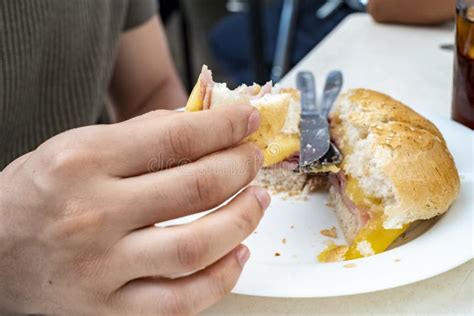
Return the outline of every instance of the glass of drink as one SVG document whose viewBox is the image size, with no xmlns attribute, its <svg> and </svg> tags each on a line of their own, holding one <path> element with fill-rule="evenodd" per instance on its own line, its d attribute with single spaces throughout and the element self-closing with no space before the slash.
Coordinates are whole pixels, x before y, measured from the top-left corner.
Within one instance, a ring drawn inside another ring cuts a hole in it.
<svg viewBox="0 0 474 316">
<path fill-rule="evenodd" d="M 452 108 L 452 118 L 456 121 L 474 130 L 474 0 L 457 0 L 456 17 L 456 45 L 455 50 L 454 73 L 453 101 Z"/>
</svg>

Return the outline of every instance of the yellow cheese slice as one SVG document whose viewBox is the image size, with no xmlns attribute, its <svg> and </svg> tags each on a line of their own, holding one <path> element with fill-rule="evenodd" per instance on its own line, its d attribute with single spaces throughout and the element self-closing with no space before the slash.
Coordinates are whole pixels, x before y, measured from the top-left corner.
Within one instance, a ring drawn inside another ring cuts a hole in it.
<svg viewBox="0 0 474 316">
<path fill-rule="evenodd" d="M 191 93 L 187 102 L 185 109 L 185 111 L 190 112 L 200 111 L 203 109 L 204 93 L 203 89 L 201 87 L 201 81 L 199 78 Z"/>
</svg>

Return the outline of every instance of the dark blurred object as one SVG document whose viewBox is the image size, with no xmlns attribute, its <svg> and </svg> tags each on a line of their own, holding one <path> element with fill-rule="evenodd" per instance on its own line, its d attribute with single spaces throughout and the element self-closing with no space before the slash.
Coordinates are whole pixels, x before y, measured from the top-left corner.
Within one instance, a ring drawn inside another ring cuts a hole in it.
<svg viewBox="0 0 474 316">
<path fill-rule="evenodd" d="M 366 11 L 369 0 L 344 0 L 345 3 L 352 9 L 356 11 L 363 12 L 365 12 Z"/>
<path fill-rule="evenodd" d="M 185 69 L 185 78 L 184 82 L 186 89 L 190 92 L 194 83 L 192 59 L 191 60 L 192 53 L 190 43 L 190 37 L 189 32 L 188 19 L 186 14 L 186 10 L 184 10 L 180 0 L 172 1 L 158 0 L 159 8 L 159 12 L 162 20 L 165 25 L 174 13 L 178 13 L 180 18 L 180 31 L 181 43 L 183 50 Z"/>
<path fill-rule="evenodd" d="M 238 12 L 242 12 L 248 9 L 248 5 L 247 1 L 243 0 L 228 0 L 226 6 L 227 11 L 236 13 Z"/>
<path fill-rule="evenodd" d="M 262 13 L 264 9 L 263 4 L 261 0 L 251 0 L 248 4 L 249 25 L 249 29 L 252 30 L 250 37 L 250 47 L 252 58 L 249 64 L 253 65 L 254 73 L 254 81 L 262 84 L 266 79 L 265 59 L 263 46 L 264 38 L 263 28 L 262 21 Z"/>
<path fill-rule="evenodd" d="M 265 6 L 259 17 L 252 10 L 254 0 L 248 2 L 248 10 L 243 12 L 230 14 L 219 22 L 211 32 L 210 40 L 213 53 L 220 65 L 233 79 L 235 84 L 245 83 L 250 84 L 254 81 L 261 83 L 270 79 L 272 66 L 282 67 L 274 69 L 272 77 L 278 79 L 286 73 L 289 68 L 293 66 L 299 61 L 315 46 L 346 16 L 355 11 L 345 4 L 324 19 L 317 19 L 316 12 L 327 2 L 323 0 L 277 1 Z M 256 24 L 249 22 L 250 18 L 261 20 L 262 30 L 260 35 L 249 26 Z M 254 63 L 255 58 L 254 51 L 264 55 L 264 62 Z M 252 68 L 251 64 L 263 69 L 264 74 L 259 76 L 265 79 L 257 78 L 253 74 L 258 72 L 256 68 Z M 252 49 L 252 45 L 258 47 Z"/>
<path fill-rule="evenodd" d="M 456 50 L 454 66 L 454 82 L 453 93 L 452 118 L 456 121 L 474 130 L 474 39 L 472 35 L 474 32 L 474 0 L 459 0 L 457 8 L 456 25 Z"/>
<path fill-rule="evenodd" d="M 299 4 L 299 0 L 284 0 L 280 21 L 278 36 L 276 42 L 275 54 L 270 77 L 273 82 L 278 82 L 289 69 L 290 67 L 290 57 L 292 49 L 293 39 L 297 18 Z"/>
<path fill-rule="evenodd" d="M 442 44 L 441 46 L 440 44 L 440 49 L 450 51 L 454 51 L 454 44 Z"/>
</svg>

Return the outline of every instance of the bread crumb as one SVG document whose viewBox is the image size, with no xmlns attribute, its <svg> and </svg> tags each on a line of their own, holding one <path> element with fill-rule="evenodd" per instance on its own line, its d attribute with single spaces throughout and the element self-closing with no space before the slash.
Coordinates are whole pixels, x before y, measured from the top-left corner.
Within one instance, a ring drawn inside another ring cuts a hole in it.
<svg viewBox="0 0 474 316">
<path fill-rule="evenodd" d="M 347 268 L 355 268 L 356 266 L 356 264 L 352 263 L 348 263 L 350 264 L 346 264 L 342 267 Z"/>
<path fill-rule="evenodd" d="M 325 202 L 325 204 L 327 207 L 334 208 L 335 206 L 333 202 L 328 200 L 328 201 Z"/>
<path fill-rule="evenodd" d="M 286 238 L 284 238 L 281 240 L 282 244 L 286 244 L 287 241 Z"/>
<path fill-rule="evenodd" d="M 336 227 L 333 227 L 329 229 L 324 229 L 320 231 L 320 234 L 327 237 L 333 238 L 337 238 L 337 232 Z"/>
<path fill-rule="evenodd" d="M 399 262 L 402 260 L 398 258 L 397 258 L 393 260 L 395 261 L 393 262 Z"/>
<path fill-rule="evenodd" d="M 294 227 L 296 226 L 292 225 L 291 224 L 290 229 L 294 229 Z"/>
<path fill-rule="evenodd" d="M 282 255 L 278 252 L 275 252 L 274 256 L 277 257 L 281 256 Z"/>
<path fill-rule="evenodd" d="M 317 257 L 318 261 L 322 263 L 344 261 L 345 255 L 349 249 L 350 248 L 346 245 L 338 245 L 334 244 L 331 240 L 331 242 L 326 249 L 321 252 Z"/>
<path fill-rule="evenodd" d="M 257 234 L 258 234 L 258 231 L 255 231 L 252 233 Z"/>
</svg>

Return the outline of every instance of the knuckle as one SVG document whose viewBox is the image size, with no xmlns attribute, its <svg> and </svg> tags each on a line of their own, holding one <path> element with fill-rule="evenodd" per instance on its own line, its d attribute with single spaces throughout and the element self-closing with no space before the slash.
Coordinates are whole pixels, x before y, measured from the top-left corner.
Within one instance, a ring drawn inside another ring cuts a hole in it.
<svg viewBox="0 0 474 316">
<path fill-rule="evenodd" d="M 175 155 L 180 156 L 187 156 L 191 154 L 193 147 L 193 143 L 191 137 L 193 133 L 191 126 L 187 123 L 183 122 L 184 123 L 180 124 L 175 128 L 168 130 L 168 142 L 171 150 Z"/>
<path fill-rule="evenodd" d="M 185 233 L 181 233 L 177 240 L 176 244 L 177 258 L 179 265 L 188 272 L 202 268 L 202 256 L 207 250 L 206 242 L 204 241 L 193 233 L 187 232 Z"/>
<path fill-rule="evenodd" d="M 88 153 L 84 150 L 80 148 L 72 148 L 70 149 L 64 149 L 53 153 L 49 155 L 47 165 L 48 163 L 50 173 L 55 174 L 63 175 L 80 172 L 83 168 L 85 164 L 84 164 L 88 159 Z"/>
<path fill-rule="evenodd" d="M 249 233 L 253 231 L 257 225 L 258 221 L 258 217 L 256 213 L 257 212 L 247 211 L 243 211 L 236 217 L 235 221 L 235 225 L 239 231 L 241 231 L 245 233 Z"/>
<path fill-rule="evenodd" d="M 231 117 L 227 116 L 224 116 L 222 120 L 222 121 L 224 125 L 224 133 L 221 133 L 226 137 L 226 142 L 229 143 L 234 143 L 240 140 L 240 138 L 244 135 L 240 135 L 238 131 L 239 131 L 238 126 L 237 128 L 236 123 Z"/>
<path fill-rule="evenodd" d="M 68 201 L 63 209 L 62 218 L 57 221 L 55 237 L 59 240 L 67 240 L 75 238 L 86 238 L 90 236 L 94 236 L 99 232 L 104 230 L 107 224 L 107 220 L 104 212 L 102 211 L 88 209 L 87 204 L 81 201 Z"/>
<path fill-rule="evenodd" d="M 72 271 L 74 271 L 78 279 L 81 279 L 87 283 L 88 281 L 92 284 L 96 283 L 95 282 L 95 277 L 99 275 L 103 274 L 103 259 L 102 255 L 98 254 L 97 250 L 92 252 L 92 249 L 97 245 L 92 245 L 87 249 L 80 252 L 73 258 L 72 265 Z M 95 297 L 99 297 L 98 293 L 93 293 Z"/>
<path fill-rule="evenodd" d="M 198 172 L 193 175 L 192 185 L 192 189 L 193 194 L 192 195 L 193 203 L 197 202 L 202 205 L 209 205 L 213 204 L 215 192 L 212 188 L 215 181 L 213 174 L 209 172 Z"/>
</svg>

